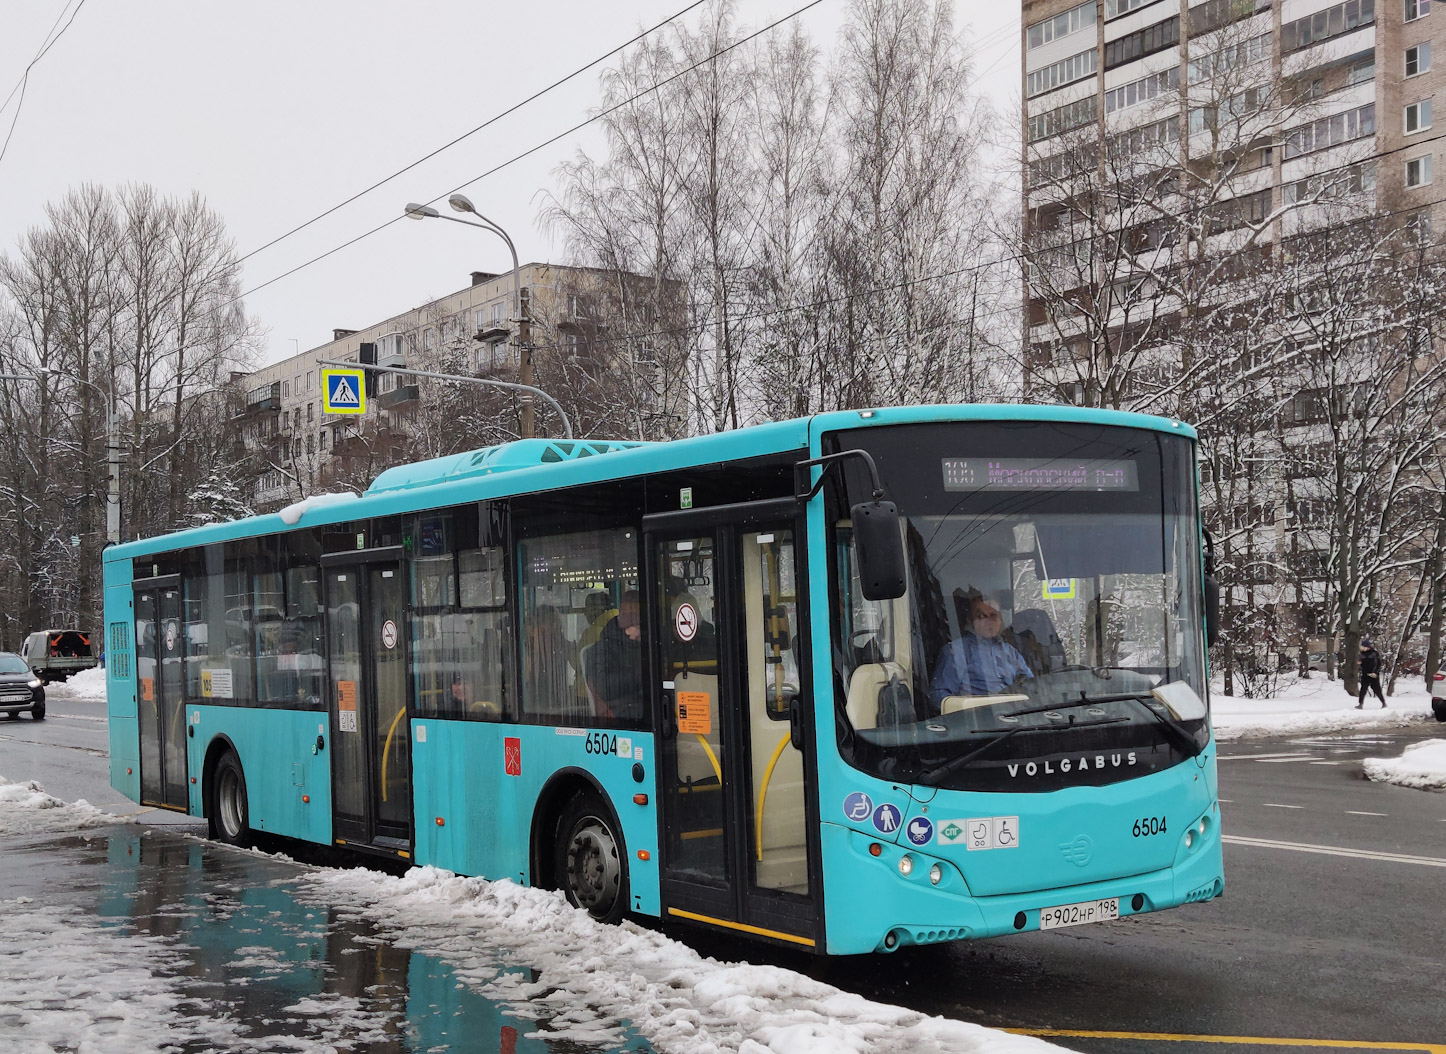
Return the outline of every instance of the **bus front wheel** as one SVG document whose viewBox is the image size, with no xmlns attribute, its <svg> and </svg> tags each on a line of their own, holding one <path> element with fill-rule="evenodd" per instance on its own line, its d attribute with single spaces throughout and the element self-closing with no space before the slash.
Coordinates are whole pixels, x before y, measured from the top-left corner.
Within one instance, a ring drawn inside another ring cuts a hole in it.
<svg viewBox="0 0 1446 1054">
<path fill-rule="evenodd" d="M 239 760 L 233 752 L 227 751 L 218 761 L 212 779 L 211 807 L 209 821 L 212 838 L 236 847 L 248 845 L 250 840 L 249 815 L 245 777 Z"/>
<path fill-rule="evenodd" d="M 586 910 L 599 921 L 612 924 L 620 921 L 628 907 L 628 878 L 622 838 L 616 821 L 602 802 L 592 794 L 578 794 L 564 809 L 558 824 L 553 871 L 570 903 Z"/>
</svg>

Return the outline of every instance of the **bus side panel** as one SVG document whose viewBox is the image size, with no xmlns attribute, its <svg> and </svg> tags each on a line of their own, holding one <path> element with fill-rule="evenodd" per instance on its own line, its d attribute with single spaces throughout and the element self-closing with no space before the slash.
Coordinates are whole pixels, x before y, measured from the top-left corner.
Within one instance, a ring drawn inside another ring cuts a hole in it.
<svg viewBox="0 0 1446 1054">
<path fill-rule="evenodd" d="M 97 632 L 105 646 L 106 688 L 109 746 L 109 776 L 111 786 L 131 801 L 140 802 L 139 731 L 137 717 L 137 691 L 131 561 L 110 561 L 103 564 L 104 586 L 104 624 Z M 112 625 L 116 626 L 117 634 L 109 632 Z"/>
<path fill-rule="evenodd" d="M 563 768 L 586 772 L 601 786 L 622 827 L 626 846 L 632 910 L 644 914 L 660 914 L 653 736 L 642 733 L 423 719 L 413 721 L 413 782 L 416 861 L 459 873 L 531 884 L 530 837 L 535 804 L 551 778 Z M 634 781 L 633 765 L 642 765 L 643 782 Z M 647 795 L 647 805 L 632 801 L 639 792 Z M 599 753 L 604 746 L 613 753 Z"/>
<path fill-rule="evenodd" d="M 203 773 L 207 749 L 220 736 L 227 738 L 236 750 L 246 782 L 249 826 L 255 830 L 329 845 L 332 837 L 330 751 L 324 747 L 317 749 L 318 736 L 329 739 L 326 712 L 193 704 L 186 707 L 188 768 L 191 777 L 189 814 L 203 816 Z"/>
</svg>

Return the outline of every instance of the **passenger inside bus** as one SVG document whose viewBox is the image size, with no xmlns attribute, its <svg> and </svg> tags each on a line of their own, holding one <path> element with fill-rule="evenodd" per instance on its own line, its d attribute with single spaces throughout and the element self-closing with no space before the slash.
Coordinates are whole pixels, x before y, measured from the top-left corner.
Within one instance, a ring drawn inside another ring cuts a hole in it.
<svg viewBox="0 0 1446 1054">
<path fill-rule="evenodd" d="M 642 666 L 640 593 L 636 590 L 628 590 L 622 594 L 616 616 L 607 622 L 594 645 L 588 648 L 585 660 L 587 682 L 597 717 L 633 721 L 640 720 L 646 712 Z"/>
</svg>

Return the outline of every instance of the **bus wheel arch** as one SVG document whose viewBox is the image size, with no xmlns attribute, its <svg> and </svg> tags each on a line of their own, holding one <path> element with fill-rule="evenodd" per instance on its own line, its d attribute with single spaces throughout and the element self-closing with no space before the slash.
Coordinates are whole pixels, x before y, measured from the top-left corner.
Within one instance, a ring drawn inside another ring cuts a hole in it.
<svg viewBox="0 0 1446 1054">
<path fill-rule="evenodd" d="M 251 836 L 249 825 L 249 802 L 244 770 L 234 745 L 226 736 L 218 736 L 208 747 L 203 769 L 203 813 L 207 816 L 210 838 L 227 844 L 241 846 L 249 845 Z"/>
<path fill-rule="evenodd" d="M 540 795 L 533 819 L 532 861 L 535 884 L 563 891 L 571 904 L 588 911 L 593 917 L 607 923 L 618 922 L 629 910 L 630 886 L 624 835 L 616 812 L 606 794 L 591 775 L 576 769 L 558 772 Z"/>
</svg>

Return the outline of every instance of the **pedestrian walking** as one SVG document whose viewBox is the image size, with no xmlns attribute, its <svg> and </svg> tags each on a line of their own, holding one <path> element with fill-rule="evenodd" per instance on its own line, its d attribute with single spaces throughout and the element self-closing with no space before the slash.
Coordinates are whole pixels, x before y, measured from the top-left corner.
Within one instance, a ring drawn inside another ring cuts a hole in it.
<svg viewBox="0 0 1446 1054">
<path fill-rule="evenodd" d="M 1368 691 L 1373 691 L 1384 709 L 1386 704 L 1380 683 L 1380 656 L 1373 647 L 1369 637 L 1361 640 L 1359 664 L 1360 684 L 1357 708 L 1362 709 Z"/>
</svg>

